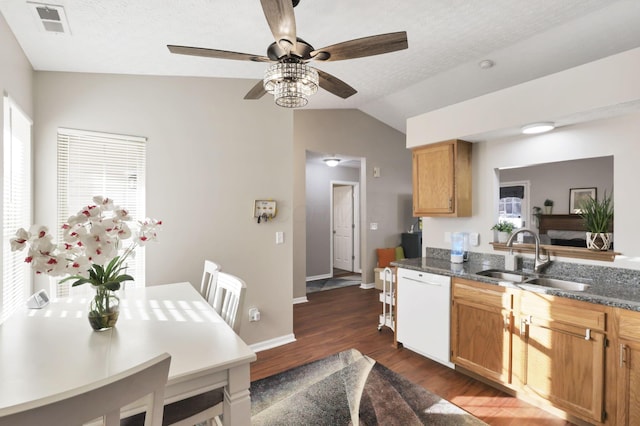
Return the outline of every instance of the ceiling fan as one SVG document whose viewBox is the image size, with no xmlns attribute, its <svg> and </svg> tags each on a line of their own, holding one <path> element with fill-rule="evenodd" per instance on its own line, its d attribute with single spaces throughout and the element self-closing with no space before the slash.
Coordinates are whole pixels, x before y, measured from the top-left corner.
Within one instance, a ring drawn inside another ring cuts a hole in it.
<svg viewBox="0 0 640 426">
<path fill-rule="evenodd" d="M 229 51 L 195 47 L 171 45 L 167 46 L 171 53 L 216 58 L 271 63 L 267 69 L 263 80 L 259 82 L 245 95 L 244 99 L 258 99 L 267 93 L 273 94 L 277 105 L 292 108 L 305 106 L 308 102 L 308 96 L 315 94 L 319 86 L 333 94 L 345 99 L 357 93 L 355 89 L 333 75 L 308 65 L 311 60 L 320 61 L 336 61 L 371 56 L 400 50 L 408 48 L 407 35 L 405 31 L 376 35 L 347 41 L 317 49 L 296 35 L 294 8 L 300 0 L 261 0 L 262 8 L 275 41 L 267 48 L 267 56 L 254 55 Z"/>
</svg>

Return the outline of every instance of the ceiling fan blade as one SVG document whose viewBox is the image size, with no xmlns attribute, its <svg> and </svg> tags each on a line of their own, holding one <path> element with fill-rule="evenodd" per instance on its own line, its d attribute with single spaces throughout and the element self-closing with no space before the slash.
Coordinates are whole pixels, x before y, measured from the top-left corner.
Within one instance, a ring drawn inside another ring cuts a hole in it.
<svg viewBox="0 0 640 426">
<path fill-rule="evenodd" d="M 267 93 L 265 89 L 264 88 L 264 84 L 262 80 L 260 80 L 256 85 L 252 87 L 250 91 L 245 95 L 244 99 L 247 100 L 254 100 L 259 99 Z"/>
<path fill-rule="evenodd" d="M 261 0 L 262 8 L 271 31 L 276 41 L 281 48 L 287 51 L 292 49 L 295 50 L 296 40 L 296 29 L 295 18 L 292 0 Z"/>
<path fill-rule="evenodd" d="M 313 68 L 318 72 L 319 78 L 319 84 L 322 88 L 339 97 L 345 99 L 357 93 L 355 89 L 336 77 L 328 73 L 318 69 Z"/>
<path fill-rule="evenodd" d="M 356 39 L 340 43 L 312 51 L 310 56 L 316 60 L 325 61 L 334 61 L 364 57 L 382 54 L 405 49 L 408 48 L 407 34 L 404 30 L 400 32 L 388 33 Z"/>
<path fill-rule="evenodd" d="M 260 62 L 273 62 L 268 57 L 264 56 L 241 53 L 236 52 L 212 49 L 186 46 L 167 45 L 168 49 L 173 53 L 178 54 L 223 59 L 227 59 Z"/>
</svg>

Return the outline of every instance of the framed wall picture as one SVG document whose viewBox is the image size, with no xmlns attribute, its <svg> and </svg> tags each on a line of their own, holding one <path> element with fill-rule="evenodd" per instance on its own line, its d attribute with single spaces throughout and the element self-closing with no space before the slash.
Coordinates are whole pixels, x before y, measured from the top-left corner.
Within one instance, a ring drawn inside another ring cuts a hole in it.
<svg viewBox="0 0 640 426">
<path fill-rule="evenodd" d="M 587 200 L 590 198 L 597 199 L 597 188 L 593 187 L 593 188 L 570 188 L 569 207 L 569 212 L 572 214 L 580 214 L 581 212 L 580 206 L 582 202 Z"/>
</svg>

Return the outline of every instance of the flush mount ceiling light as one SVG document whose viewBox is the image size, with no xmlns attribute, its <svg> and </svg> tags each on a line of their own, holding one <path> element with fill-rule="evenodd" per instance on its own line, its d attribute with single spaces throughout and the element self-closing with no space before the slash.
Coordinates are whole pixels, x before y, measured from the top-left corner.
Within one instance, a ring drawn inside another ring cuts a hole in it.
<svg viewBox="0 0 640 426">
<path fill-rule="evenodd" d="M 341 161 L 339 158 L 331 157 L 332 158 L 327 158 L 323 159 L 323 160 L 327 166 L 332 167 L 336 167 L 339 163 Z"/>
<path fill-rule="evenodd" d="M 521 132 L 524 134 L 534 134 L 543 133 L 554 129 L 556 125 L 552 122 L 540 122 L 538 123 L 534 123 L 526 125 L 521 128 Z"/>
<path fill-rule="evenodd" d="M 308 97 L 316 93 L 318 89 L 319 77 L 318 72 L 296 58 L 290 58 L 283 61 L 271 65 L 267 68 L 263 82 L 266 92 L 274 95 L 274 99 L 276 104 L 282 107 L 293 108 L 304 107 L 308 102 Z"/>
</svg>

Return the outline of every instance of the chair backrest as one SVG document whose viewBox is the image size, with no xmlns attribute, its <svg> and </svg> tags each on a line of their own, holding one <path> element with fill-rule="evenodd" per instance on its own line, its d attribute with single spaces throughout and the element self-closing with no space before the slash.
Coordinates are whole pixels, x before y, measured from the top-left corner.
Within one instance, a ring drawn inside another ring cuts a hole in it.
<svg viewBox="0 0 640 426">
<path fill-rule="evenodd" d="M 223 272 L 219 272 L 216 286 L 211 295 L 210 300 L 211 305 L 218 313 L 233 329 L 237 334 L 239 333 L 245 294 L 246 292 L 246 283 L 236 276 Z"/>
<path fill-rule="evenodd" d="M 216 286 L 218 272 L 221 270 L 220 266 L 214 262 L 205 259 L 204 264 L 204 269 L 200 289 L 200 293 L 205 300 L 209 300 L 210 295 L 212 289 Z"/>
<path fill-rule="evenodd" d="M 38 425 L 61 426 L 78 426 L 103 416 L 103 425 L 110 426 L 120 425 L 120 408 L 145 396 L 150 396 L 147 406 L 145 426 L 161 426 L 163 418 L 164 392 L 170 366 L 171 356 L 166 353 L 116 375 L 60 394 L 12 407 L 9 413 L 0 417 L 0 426 L 27 426 Z"/>
</svg>

